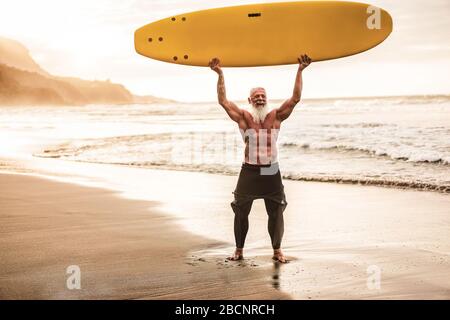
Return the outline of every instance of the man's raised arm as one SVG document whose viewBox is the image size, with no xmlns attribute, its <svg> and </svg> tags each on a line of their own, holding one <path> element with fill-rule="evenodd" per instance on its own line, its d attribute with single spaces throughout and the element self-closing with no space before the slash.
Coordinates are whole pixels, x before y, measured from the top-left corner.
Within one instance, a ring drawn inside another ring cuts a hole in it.
<svg viewBox="0 0 450 320">
<path fill-rule="evenodd" d="M 276 111 L 277 118 L 282 121 L 288 118 L 292 112 L 294 108 L 301 98 L 302 86 L 302 71 L 311 63 L 311 59 L 305 54 L 298 58 L 299 64 L 297 73 L 292 97 L 285 101 Z"/>
<path fill-rule="evenodd" d="M 220 60 L 217 58 L 213 58 L 209 63 L 210 68 L 218 74 L 217 91 L 219 104 L 223 107 L 231 119 L 236 122 L 240 122 L 243 118 L 243 112 L 237 105 L 232 102 L 227 100 L 226 96 L 226 92 L 223 72 L 220 66 Z"/>
</svg>

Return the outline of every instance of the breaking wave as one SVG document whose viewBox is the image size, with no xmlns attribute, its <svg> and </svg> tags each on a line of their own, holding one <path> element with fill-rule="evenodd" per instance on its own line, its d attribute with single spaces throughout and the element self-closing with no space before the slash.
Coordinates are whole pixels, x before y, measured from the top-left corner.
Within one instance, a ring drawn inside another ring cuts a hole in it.
<svg viewBox="0 0 450 320">
<path fill-rule="evenodd" d="M 279 144 L 283 147 L 292 148 L 298 148 L 306 150 L 330 151 L 341 152 L 358 152 L 363 153 L 369 156 L 388 157 L 393 160 L 396 160 L 419 163 L 430 163 L 435 164 L 450 165 L 450 157 L 443 156 L 438 152 L 433 151 L 425 152 L 413 149 L 404 148 L 379 149 L 368 147 L 359 147 L 342 144 L 311 143 L 305 142 L 297 143 L 293 142 L 287 142 Z"/>
</svg>

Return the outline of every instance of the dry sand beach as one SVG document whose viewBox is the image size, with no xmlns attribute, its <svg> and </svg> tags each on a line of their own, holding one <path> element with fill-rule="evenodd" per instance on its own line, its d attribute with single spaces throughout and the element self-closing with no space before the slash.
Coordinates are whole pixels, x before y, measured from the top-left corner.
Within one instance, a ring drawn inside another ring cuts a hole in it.
<svg viewBox="0 0 450 320">
<path fill-rule="evenodd" d="M 286 226 L 284 248 L 291 262 L 285 265 L 274 264 L 270 258 L 270 245 L 262 202 L 256 201 L 251 216 L 246 259 L 242 262 L 226 262 L 225 258 L 233 248 L 231 211 L 229 207 L 230 193 L 237 178 L 205 173 L 157 170 L 107 165 L 76 163 L 52 159 L 35 160 L 33 171 L 41 171 L 40 177 L 26 175 L 24 161 L 16 161 L 16 167 L 22 167 L 22 174 L 0 174 L 1 256 L 0 292 L 3 299 L 115 298 L 120 299 L 380 299 L 448 299 L 450 295 L 450 260 L 449 217 L 450 199 L 446 194 L 386 188 L 292 181 L 284 181 L 289 205 L 285 212 Z M 67 290 L 65 269 L 70 265 L 79 265 L 81 270 L 81 290 Z M 367 281 L 373 270 L 380 270 L 381 284 L 379 289 L 368 286 Z"/>
</svg>

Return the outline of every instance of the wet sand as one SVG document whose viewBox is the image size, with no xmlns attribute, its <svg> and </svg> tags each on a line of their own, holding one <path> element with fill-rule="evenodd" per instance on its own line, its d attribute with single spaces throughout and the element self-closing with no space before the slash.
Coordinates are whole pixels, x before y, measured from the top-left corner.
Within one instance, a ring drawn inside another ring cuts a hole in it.
<svg viewBox="0 0 450 320">
<path fill-rule="evenodd" d="M 189 234 L 173 223 L 172 219 L 158 211 L 153 202 L 121 199 L 113 191 L 85 187 L 28 176 L 0 174 L 0 295 L 0 299 L 286 299 L 290 297 L 270 285 L 270 270 L 264 270 L 246 263 L 225 263 L 225 257 L 207 260 L 189 252 L 210 247 L 222 247 L 222 243 Z M 79 265 L 81 273 L 81 290 L 69 290 L 65 285 L 70 275 L 66 273 L 67 266 Z"/>
</svg>

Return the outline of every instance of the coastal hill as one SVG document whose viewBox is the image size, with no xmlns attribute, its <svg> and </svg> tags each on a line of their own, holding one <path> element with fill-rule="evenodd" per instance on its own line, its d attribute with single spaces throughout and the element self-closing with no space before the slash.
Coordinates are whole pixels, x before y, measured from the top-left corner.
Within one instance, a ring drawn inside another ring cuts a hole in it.
<svg viewBox="0 0 450 320">
<path fill-rule="evenodd" d="M 141 103 L 170 102 L 170 100 L 149 96 L 137 96 L 128 91 L 123 85 L 109 82 L 111 81 L 91 81 L 70 77 L 59 77 L 50 74 L 39 66 L 30 55 L 28 49 L 17 41 L 0 37 L 0 105 L 74 105 L 97 104 L 122 104 Z"/>
</svg>

